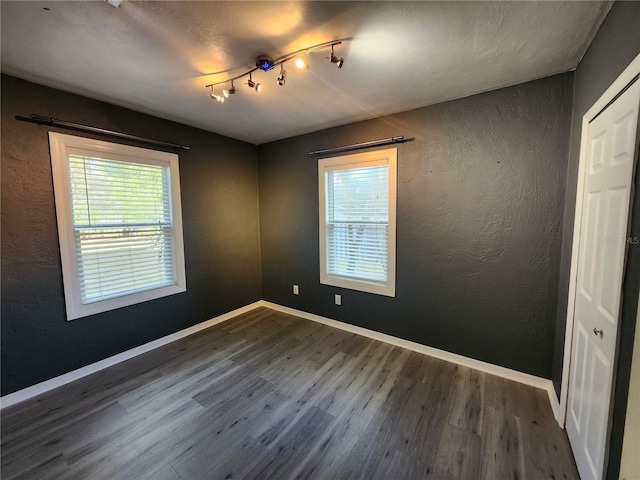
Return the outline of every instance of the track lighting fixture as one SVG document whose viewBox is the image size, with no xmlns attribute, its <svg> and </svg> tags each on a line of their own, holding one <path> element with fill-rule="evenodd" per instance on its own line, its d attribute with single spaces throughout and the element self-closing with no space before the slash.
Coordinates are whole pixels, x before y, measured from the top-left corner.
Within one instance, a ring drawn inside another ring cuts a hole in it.
<svg viewBox="0 0 640 480">
<path fill-rule="evenodd" d="M 329 47 L 331 47 L 331 54 L 328 58 L 331 63 L 335 64 L 341 69 L 344 63 L 344 58 L 338 57 L 334 54 L 334 47 L 349 39 L 341 39 L 315 45 L 282 56 L 274 59 L 266 55 L 262 55 L 256 58 L 255 68 L 229 79 L 207 85 L 205 86 L 211 88 L 210 97 L 221 103 L 231 95 L 237 93 L 237 90 L 234 86 L 233 82 L 246 76 L 249 77 L 246 84 L 260 93 L 262 86 L 259 82 L 252 81 L 252 73 L 257 70 L 261 70 L 267 72 L 280 65 L 280 73 L 277 78 L 276 83 L 280 86 L 284 86 L 286 82 L 287 72 L 284 68 L 284 63 L 290 60 L 294 60 L 295 66 L 300 69 L 308 68 L 308 56 L 309 52 Z M 231 82 L 230 88 L 222 90 L 222 95 L 215 94 L 212 87 Z"/>
<path fill-rule="evenodd" d="M 277 78 L 277 83 L 279 86 L 283 86 L 285 85 L 287 73 L 286 70 L 284 70 L 283 64 L 279 65 L 281 66 L 280 74 Z"/>
<path fill-rule="evenodd" d="M 332 44 L 331 48 L 331 52 L 330 57 L 326 57 L 330 60 L 331 63 L 337 64 L 338 68 L 342 68 L 342 67 L 344 63 L 344 58 L 340 57 L 341 58 L 336 57 L 334 53 L 334 47 Z"/>
</svg>

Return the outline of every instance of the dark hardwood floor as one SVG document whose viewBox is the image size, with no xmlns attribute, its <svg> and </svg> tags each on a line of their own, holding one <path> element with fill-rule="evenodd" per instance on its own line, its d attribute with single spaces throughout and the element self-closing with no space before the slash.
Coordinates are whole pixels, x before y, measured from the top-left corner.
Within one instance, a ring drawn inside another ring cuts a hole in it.
<svg viewBox="0 0 640 480">
<path fill-rule="evenodd" d="M 566 435 L 553 418 L 546 392 L 306 320 L 262 308 L 2 411 L 2 479 L 227 479 L 433 479 L 578 479 Z"/>
</svg>

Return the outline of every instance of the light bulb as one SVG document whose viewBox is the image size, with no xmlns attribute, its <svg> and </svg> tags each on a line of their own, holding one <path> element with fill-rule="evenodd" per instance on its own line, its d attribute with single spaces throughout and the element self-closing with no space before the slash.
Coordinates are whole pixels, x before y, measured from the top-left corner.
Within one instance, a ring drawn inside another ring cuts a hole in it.
<svg viewBox="0 0 640 480">
<path fill-rule="evenodd" d="M 297 68 L 300 69 L 309 69 L 309 56 L 308 52 L 304 52 L 304 53 L 297 57 L 294 63 Z"/>
</svg>

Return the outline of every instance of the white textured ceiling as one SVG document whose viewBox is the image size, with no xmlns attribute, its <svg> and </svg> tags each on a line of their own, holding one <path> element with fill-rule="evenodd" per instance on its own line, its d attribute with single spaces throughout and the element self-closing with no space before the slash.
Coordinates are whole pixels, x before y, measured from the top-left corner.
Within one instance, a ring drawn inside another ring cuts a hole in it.
<svg viewBox="0 0 640 480">
<path fill-rule="evenodd" d="M 535 79 L 575 68 L 608 10 L 610 2 L 250 2 L 152 2 L 123 1 L 117 9 L 103 1 L 75 2 L 1 1 L 2 71 L 25 79 L 85 95 L 257 144 L 389 113 L 411 109 Z M 205 85 L 238 73 L 251 66 L 258 54 L 270 54 L 273 58 L 310 45 L 339 38 L 353 38 L 335 49 L 338 56 L 346 57 L 342 70 L 326 61 L 327 50 L 310 53 L 310 71 L 299 71 L 291 64 L 284 65 L 289 73 L 285 87 L 276 86 L 277 70 L 256 73 L 253 78 L 264 85 L 260 94 L 237 82 L 240 92 L 221 105 L 209 98 Z M 230 70 L 220 75 L 206 74 Z"/>
</svg>

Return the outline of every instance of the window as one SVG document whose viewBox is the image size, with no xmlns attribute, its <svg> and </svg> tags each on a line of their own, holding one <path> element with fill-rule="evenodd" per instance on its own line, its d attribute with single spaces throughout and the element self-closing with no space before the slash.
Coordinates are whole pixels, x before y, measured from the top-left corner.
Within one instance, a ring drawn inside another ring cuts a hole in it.
<svg viewBox="0 0 640 480">
<path fill-rule="evenodd" d="M 186 287 L 179 184 L 178 155 L 51 132 L 49 136 L 67 316 L 70 320 L 185 291 Z"/>
<path fill-rule="evenodd" d="M 395 296 L 396 193 L 396 172 L 397 154 L 396 149 L 382 150 L 319 160 L 320 260 L 320 283 L 388 296 Z"/>
</svg>

